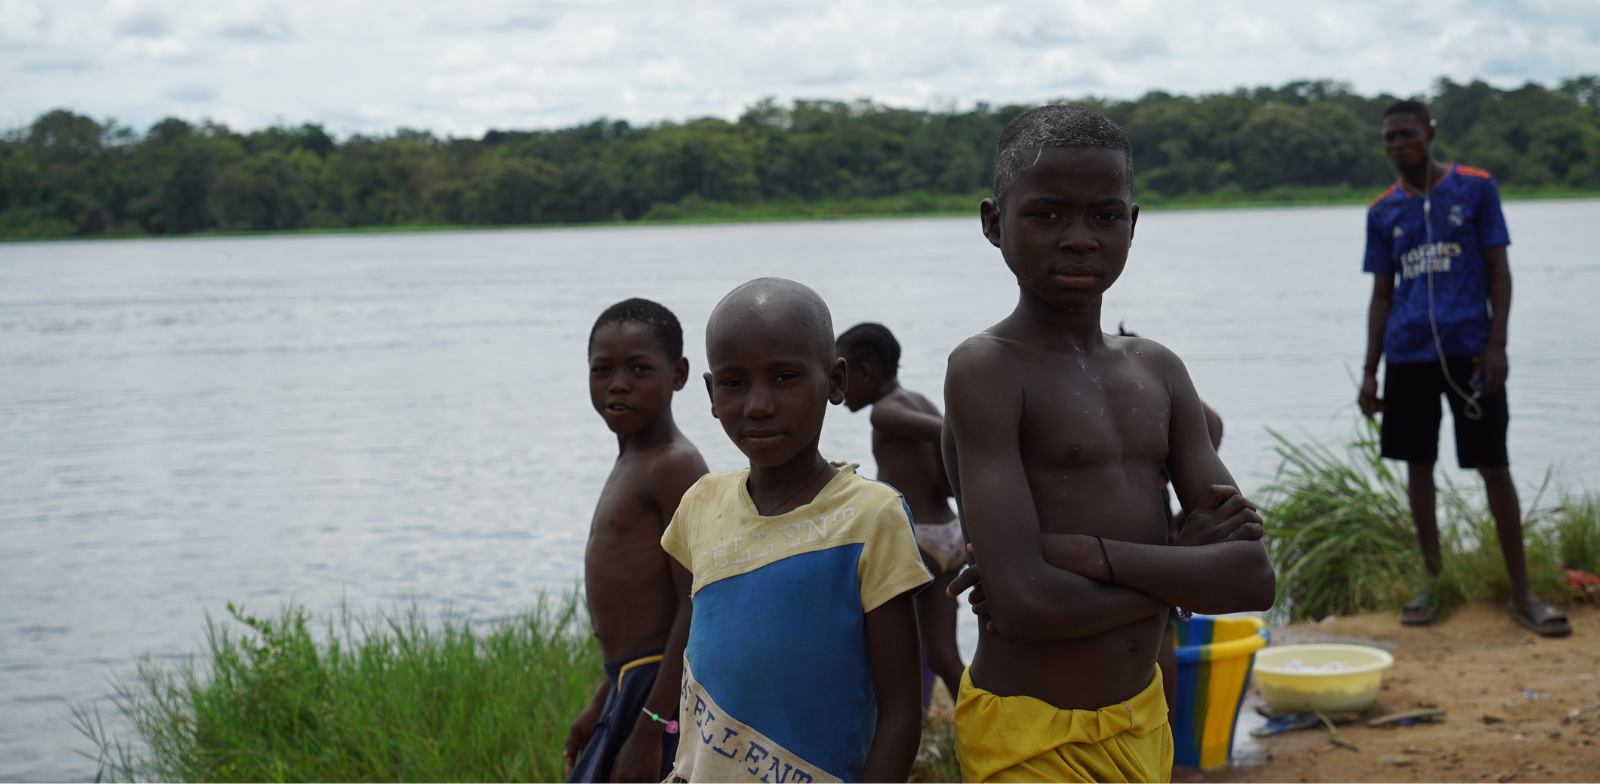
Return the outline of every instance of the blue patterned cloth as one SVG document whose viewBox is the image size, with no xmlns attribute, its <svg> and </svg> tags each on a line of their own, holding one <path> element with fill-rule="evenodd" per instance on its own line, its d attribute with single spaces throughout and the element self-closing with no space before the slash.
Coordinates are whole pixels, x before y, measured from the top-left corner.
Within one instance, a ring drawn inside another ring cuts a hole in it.
<svg viewBox="0 0 1600 784">
<path fill-rule="evenodd" d="M 1482 251 L 1510 244 L 1495 182 L 1487 171 L 1453 164 L 1431 191 L 1431 243 L 1424 221 L 1424 198 L 1409 195 L 1397 182 L 1369 205 L 1364 272 L 1399 276 L 1386 326 L 1383 349 L 1389 363 L 1420 363 L 1438 360 L 1429 319 L 1429 271 L 1432 275 L 1433 309 L 1446 357 L 1475 357 L 1485 349 L 1490 330 L 1486 269 Z"/>
</svg>

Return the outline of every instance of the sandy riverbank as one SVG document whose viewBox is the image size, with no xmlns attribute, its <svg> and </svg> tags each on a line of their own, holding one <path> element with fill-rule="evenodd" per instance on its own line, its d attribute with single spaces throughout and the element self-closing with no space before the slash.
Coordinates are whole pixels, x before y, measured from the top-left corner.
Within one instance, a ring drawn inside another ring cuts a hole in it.
<svg viewBox="0 0 1600 784">
<path fill-rule="evenodd" d="M 1448 711 L 1443 721 L 1411 727 L 1367 728 L 1363 722 L 1339 727 L 1339 737 L 1359 746 L 1359 752 L 1330 745 L 1325 729 L 1303 730 L 1257 741 L 1260 762 L 1213 773 L 1210 780 L 1235 782 L 1408 781 L 1600 781 L 1600 710 L 1569 719 L 1571 709 L 1600 704 L 1600 610 L 1589 606 L 1568 609 L 1575 633 L 1564 639 L 1541 639 L 1514 624 L 1499 606 L 1477 604 L 1460 608 L 1429 628 L 1401 627 L 1395 613 L 1363 615 L 1273 630 L 1275 643 L 1369 641 L 1391 650 L 1397 663 L 1385 674 L 1384 689 L 1368 716 L 1432 706 Z"/>
</svg>

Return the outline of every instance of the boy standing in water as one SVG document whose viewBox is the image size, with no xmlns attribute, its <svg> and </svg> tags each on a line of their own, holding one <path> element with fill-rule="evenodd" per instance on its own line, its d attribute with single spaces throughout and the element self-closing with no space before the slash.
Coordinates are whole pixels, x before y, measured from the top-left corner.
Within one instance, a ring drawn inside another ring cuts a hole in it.
<svg viewBox="0 0 1600 784">
<path fill-rule="evenodd" d="M 932 580 L 920 561 L 903 499 L 892 487 L 857 476 L 854 465 L 830 464 L 817 450 L 827 406 L 844 401 L 845 361 L 836 356 L 829 310 L 815 291 L 791 281 L 765 277 L 739 286 L 719 303 L 707 323 L 707 386 L 714 416 L 750 463 L 749 470 L 707 475 L 687 491 L 660 544 L 691 571 L 694 611 L 684 662 L 680 709 L 683 733 L 673 776 L 690 781 L 905 781 L 920 741 L 919 662 L 912 592 Z"/>
<path fill-rule="evenodd" d="M 1381 454 L 1386 458 L 1408 461 L 1410 504 L 1429 581 L 1402 610 L 1401 623 L 1422 626 L 1438 618 L 1430 586 L 1440 569 L 1440 545 L 1436 519 L 1434 478 L 1442 395 L 1448 400 L 1454 421 L 1458 464 L 1481 474 L 1511 583 L 1511 618 L 1543 637 L 1570 635 L 1572 626 L 1562 613 L 1533 594 L 1526 572 L 1519 501 L 1509 468 L 1507 437 L 1509 413 L 1504 387 L 1508 371 L 1506 344 L 1512 284 L 1507 253 L 1509 238 L 1495 184 L 1488 171 L 1435 161 L 1430 146 L 1436 134 L 1425 104 L 1399 100 L 1386 109 L 1380 126 L 1386 155 L 1401 178 L 1369 206 L 1365 271 L 1375 274 L 1369 313 L 1367 350 L 1359 404 L 1368 419 L 1382 411 Z M 1377 370 L 1385 358 L 1384 397 L 1379 400 Z"/>
<path fill-rule="evenodd" d="M 853 413 L 871 405 L 872 447 L 879 471 L 878 478 L 901 492 L 911 512 L 917 543 L 924 562 L 935 578 L 930 588 L 917 594 L 916 603 L 925 661 L 944 683 L 953 701 L 957 697 L 963 667 L 956 641 L 956 602 L 944 591 L 966 560 L 965 542 L 957 519 L 946 501 L 951 495 L 939 452 L 944 420 L 928 398 L 901 387 L 897 376 L 901 347 L 890 331 L 881 324 L 863 322 L 842 333 L 837 340 L 838 354 L 847 361 L 848 380 L 844 403 Z"/>
<path fill-rule="evenodd" d="M 1098 112 L 1055 104 L 1024 112 L 1003 129 L 997 149 L 994 198 L 981 203 L 983 233 L 1001 252 L 1020 289 L 1013 313 L 953 351 L 947 375 L 944 455 L 976 563 L 951 584 L 952 593 L 983 577 L 973 609 L 983 617 L 975 659 L 964 677 L 955 713 L 958 754 L 966 780 L 1149 781 L 1169 778 L 1173 749 L 1157 656 L 1170 607 L 1210 613 L 1267 609 L 1273 600 L 1275 582 L 1253 506 L 1239 494 L 1211 445 L 1201 404 L 1181 360 L 1154 341 L 1104 334 L 1100 324 L 1102 296 L 1123 271 L 1139 211 L 1131 199 L 1131 150 L 1121 130 Z M 1181 503 L 1191 511 L 1175 546 L 1169 545 L 1159 477 L 1165 464 Z"/>
<path fill-rule="evenodd" d="M 676 718 L 678 685 L 690 617 L 688 573 L 661 550 L 659 540 L 686 490 L 708 471 L 700 453 L 676 427 L 671 411 L 672 394 L 686 383 L 689 363 L 682 353 L 682 331 L 677 318 L 659 303 L 632 298 L 608 308 L 596 321 L 589 339 L 590 401 L 618 438 L 619 454 L 596 507 L 585 555 L 585 585 L 591 619 L 604 656 L 607 679 L 571 727 L 564 752 L 572 782 L 660 781 L 669 770 L 679 739 L 669 722 Z"/>
</svg>

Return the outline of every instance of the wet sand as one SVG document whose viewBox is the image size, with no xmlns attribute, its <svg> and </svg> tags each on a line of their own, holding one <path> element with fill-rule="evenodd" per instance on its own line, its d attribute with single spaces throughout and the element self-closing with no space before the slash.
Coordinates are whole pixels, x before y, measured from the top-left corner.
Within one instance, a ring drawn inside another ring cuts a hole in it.
<svg viewBox="0 0 1600 784">
<path fill-rule="evenodd" d="M 1515 624 L 1500 606 L 1477 604 L 1460 608 L 1427 628 L 1402 627 L 1396 613 L 1372 614 L 1273 630 L 1275 642 L 1361 642 L 1345 638 L 1364 638 L 1392 651 L 1396 664 L 1385 673 L 1383 692 L 1360 722 L 1339 726 L 1339 737 L 1360 747 L 1358 752 L 1330 744 L 1327 730 L 1309 729 L 1253 741 L 1258 762 L 1211 773 L 1210 780 L 1234 782 L 1415 781 L 1494 782 L 1521 781 L 1600 781 L 1600 709 L 1569 717 L 1572 709 L 1600 705 L 1600 611 L 1591 606 L 1567 609 L 1575 633 L 1565 639 L 1542 639 Z M 1444 708 L 1448 714 L 1439 722 L 1408 727 L 1368 728 L 1365 718 L 1426 707 Z"/>
</svg>

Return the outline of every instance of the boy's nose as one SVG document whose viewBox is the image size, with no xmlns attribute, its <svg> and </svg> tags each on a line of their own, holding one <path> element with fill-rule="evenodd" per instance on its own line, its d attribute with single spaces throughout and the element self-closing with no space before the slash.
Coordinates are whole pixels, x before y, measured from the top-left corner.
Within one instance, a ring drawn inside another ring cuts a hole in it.
<svg viewBox="0 0 1600 784">
<path fill-rule="evenodd" d="M 1062 236 L 1059 246 L 1060 250 L 1082 254 L 1090 253 L 1098 248 L 1098 241 L 1093 231 L 1091 231 L 1084 221 L 1078 220 L 1071 223 Z"/>
<path fill-rule="evenodd" d="M 752 387 L 750 394 L 746 397 L 744 414 L 749 418 L 764 418 L 772 416 L 776 413 L 776 403 L 775 398 L 762 384 L 757 384 Z"/>
</svg>

